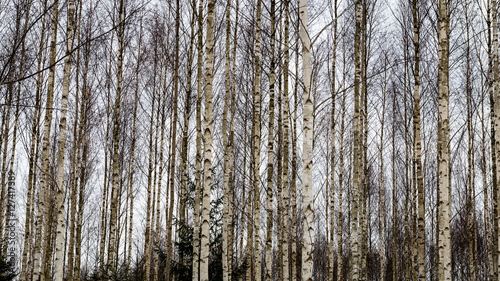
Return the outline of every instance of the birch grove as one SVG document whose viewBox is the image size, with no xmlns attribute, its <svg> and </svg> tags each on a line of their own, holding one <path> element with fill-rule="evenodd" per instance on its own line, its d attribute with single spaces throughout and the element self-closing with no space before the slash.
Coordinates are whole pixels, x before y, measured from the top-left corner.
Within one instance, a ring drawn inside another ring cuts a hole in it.
<svg viewBox="0 0 500 281">
<path fill-rule="evenodd" d="M 188 0 L 147 1 L 143 0 L 0 0 L 0 280 L 190 280 L 197 281 L 220 280 L 336 280 L 357 281 L 380 280 L 499 280 L 500 240 L 500 84 L 497 1 L 435 0 Z"/>
</svg>

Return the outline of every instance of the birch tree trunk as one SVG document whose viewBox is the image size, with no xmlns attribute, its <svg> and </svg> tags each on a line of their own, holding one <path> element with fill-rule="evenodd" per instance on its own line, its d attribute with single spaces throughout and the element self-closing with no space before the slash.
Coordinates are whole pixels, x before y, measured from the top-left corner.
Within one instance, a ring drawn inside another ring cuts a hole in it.
<svg viewBox="0 0 500 281">
<path fill-rule="evenodd" d="M 420 28 L 420 24 L 418 0 L 413 0 L 413 11 L 414 43 L 415 62 L 414 67 L 414 80 L 415 84 L 414 93 L 414 107 L 413 118 L 415 150 L 414 156 L 415 156 L 414 164 L 416 167 L 416 181 L 418 196 L 418 228 L 417 232 L 418 254 L 418 279 L 421 281 L 426 281 L 426 264 L 425 245 L 426 241 L 425 230 L 425 201 L 422 171 L 421 149 L 420 122 L 420 97 L 419 93 L 420 87 L 420 49 L 419 44 Z"/>
<path fill-rule="evenodd" d="M 116 245 L 117 229 L 116 222 L 118 214 L 117 206 L 118 204 L 118 190 L 120 181 L 119 174 L 119 167 L 118 158 L 120 123 L 120 108 L 122 89 L 123 55 L 124 17 L 124 0 L 120 0 L 119 5 L 119 22 L 117 34 L 118 40 L 118 56 L 117 79 L 116 99 L 115 103 L 114 114 L 113 137 L 112 185 L 111 192 L 111 197 L 110 230 L 108 249 L 107 271 L 108 278 L 111 272 L 116 272 L 115 265 L 115 259 L 117 259 L 117 252 Z"/>
<path fill-rule="evenodd" d="M 74 0 L 69 0 L 68 7 L 67 39 L 66 48 L 66 55 L 64 67 L 62 96 L 61 101 L 61 115 L 59 123 L 58 157 L 57 163 L 56 204 L 57 211 L 56 229 L 56 248 L 55 271 L 55 281 L 62 281 L 64 277 L 63 252 L 65 228 L 66 228 L 64 215 L 65 211 L 64 207 L 64 163 L 65 155 L 66 133 L 66 119 L 71 70 L 72 56 L 74 29 L 74 19 L 75 5 Z"/>
<path fill-rule="evenodd" d="M 260 148 L 261 144 L 260 133 L 260 101 L 261 97 L 260 88 L 260 48 L 261 8 L 262 0 L 257 0 L 256 15 L 255 48 L 254 46 L 254 67 L 255 75 L 254 79 L 253 100 L 254 105 L 253 118 L 253 174 L 253 187 L 255 207 L 254 209 L 255 241 L 255 251 L 256 255 L 255 270 L 255 276 L 256 280 L 261 280 L 262 276 L 261 272 L 262 268 L 262 261 L 260 230 L 260 204 L 261 200 L 260 193 Z"/>
<path fill-rule="evenodd" d="M 334 209 L 335 201 L 335 123 L 336 125 L 335 118 L 336 92 L 336 59 L 337 37 L 337 27 L 338 9 L 337 0 L 334 0 L 334 26 L 332 58 L 331 90 L 331 133 L 331 145 L 332 149 L 330 163 L 331 168 L 330 183 L 330 233 L 329 258 L 330 256 L 328 273 L 329 275 L 328 280 L 334 280 L 334 256 L 335 258 L 334 249 L 334 243 L 335 207 Z"/>
<path fill-rule="evenodd" d="M 489 91 L 490 113 L 490 124 L 491 136 L 490 141 L 492 173 L 492 187 L 493 203 L 492 210 L 493 208 L 492 227 L 492 242 L 488 248 L 490 248 L 492 263 L 492 267 L 490 270 L 490 280 L 497 280 L 498 261 L 496 248 L 497 249 L 498 242 L 496 238 L 498 233 L 496 226 L 496 214 L 495 199 L 497 192 L 498 185 L 497 182 L 497 160 L 495 144 L 496 146 L 496 134 L 495 121 L 496 123 L 495 112 L 497 107 L 494 94 L 493 55 L 493 41 L 491 17 L 491 1 L 487 1 L 487 19 L 488 41 L 488 81 Z"/>
<path fill-rule="evenodd" d="M 230 207 L 229 204 L 229 182 L 230 172 L 228 168 L 229 166 L 229 160 L 230 148 L 228 144 L 227 127 L 227 123 L 229 104 L 231 92 L 230 85 L 230 50 L 231 28 L 231 22 L 230 18 L 231 8 L 231 1 L 228 1 L 226 7 L 226 31 L 225 54 L 225 96 L 222 121 L 222 135 L 224 151 L 224 160 L 223 166 L 224 170 L 223 183 L 223 227 L 222 232 L 223 234 L 222 253 L 223 281 L 229 281 L 229 277 L 228 258 L 228 246 L 233 246 L 228 244 L 228 224 L 230 224 L 230 219 L 228 216 Z"/>
<path fill-rule="evenodd" d="M 269 88 L 269 113 L 268 136 L 268 141 L 267 150 L 268 155 L 267 168 L 267 236 L 266 247 L 266 254 L 265 258 L 266 268 L 265 280 L 272 280 L 273 254 L 272 244 L 273 228 L 273 174 L 274 152 L 274 138 L 275 100 L 275 45 L 276 29 L 275 24 L 276 2 L 275 0 L 271 0 L 270 7 L 271 29 L 270 50 L 270 65 Z"/>
<path fill-rule="evenodd" d="M 313 248 L 315 236 L 314 233 L 314 194 L 312 178 L 313 160 L 313 133 L 314 129 L 313 118 L 314 113 L 313 102 L 313 95 L 311 92 L 311 77 L 312 73 L 311 58 L 311 47 L 308 28 L 307 0 L 299 0 L 299 13 L 300 23 L 299 28 L 300 32 L 299 36 L 302 44 L 303 78 L 304 87 L 303 90 L 304 103 L 303 116 L 304 114 L 303 123 L 304 128 L 303 136 L 303 194 L 303 235 L 302 258 L 302 280 L 307 281 L 312 281 L 313 275 Z"/>
<path fill-rule="evenodd" d="M 500 82 L 499 71 L 498 30 L 497 0 L 491 0 L 492 18 L 492 34 L 493 56 L 493 85 L 494 107 L 495 129 L 494 133 L 495 137 L 494 142 L 494 148 L 496 151 L 496 156 L 500 155 Z M 497 158 L 496 160 L 495 166 L 496 170 L 495 172 L 496 178 L 496 187 L 493 188 L 493 219 L 494 251 L 494 267 L 495 281 L 500 279 L 499 267 L 500 259 L 500 238 L 498 237 L 500 220 L 500 199 L 498 195 L 498 187 L 500 183 L 500 166 Z"/>
<path fill-rule="evenodd" d="M 358 196 L 360 189 L 359 179 L 360 175 L 359 166 L 359 158 L 361 152 L 360 141 L 361 136 L 359 127 L 360 123 L 360 93 L 361 71 L 361 54 L 360 50 L 361 32 L 361 0 L 357 0 L 355 5 L 356 15 L 355 50 L 354 48 L 355 62 L 354 98 L 354 115 L 353 126 L 354 130 L 353 163 L 353 183 L 352 214 L 353 218 L 351 219 L 352 253 L 353 256 L 352 261 L 352 280 L 357 281 L 360 279 L 359 259 L 359 247 L 360 237 L 358 231 Z"/>
<path fill-rule="evenodd" d="M 282 153 L 283 149 L 283 109 L 282 75 L 281 77 L 282 69 L 282 63 L 278 59 L 278 82 L 277 80 L 278 88 L 278 128 L 277 135 L 278 135 L 277 168 L 277 218 L 275 223 L 277 232 L 277 261 L 276 276 L 277 280 L 282 280 L 283 276 L 283 227 L 283 204 L 282 200 L 283 182 L 283 157 Z M 282 42 L 282 25 L 280 19 L 279 42 Z M 279 19 L 283 17 L 281 9 L 280 11 Z M 282 52 L 280 47 L 278 47 L 278 55 Z"/>
<path fill-rule="evenodd" d="M 361 69 L 360 112 L 361 110 L 360 117 L 360 148 L 361 150 L 359 154 L 360 162 L 360 175 L 359 180 L 362 181 L 362 192 L 359 196 L 358 200 L 361 205 L 361 209 L 359 212 L 359 223 L 361 238 L 361 246 L 359 265 L 360 263 L 360 280 L 365 281 L 367 280 L 367 266 L 366 266 L 368 242 L 367 243 L 368 222 L 367 215 L 368 189 L 367 177 L 368 179 L 367 146 L 368 142 L 367 138 L 368 134 L 368 117 L 367 119 L 368 101 L 367 99 L 368 91 L 367 77 L 369 44 L 368 39 L 368 10 L 369 8 L 366 0 L 362 1 L 361 38 Z"/>
<path fill-rule="evenodd" d="M 68 229 L 69 229 L 68 263 L 67 276 L 68 280 L 73 280 L 74 262 L 76 230 L 77 195 L 78 183 L 78 177 L 77 172 L 79 169 L 80 159 L 81 149 L 81 138 L 83 131 L 83 124 L 79 121 L 83 120 L 83 116 L 82 112 L 84 108 L 83 103 L 84 98 L 82 93 L 82 98 L 80 98 L 80 81 L 79 77 L 80 69 L 80 48 L 77 49 L 76 68 L 76 73 L 75 78 L 76 82 L 75 105 L 75 116 L 73 128 L 73 142 L 70 184 L 71 188 L 70 211 L 70 216 Z M 81 41 L 81 1 L 78 1 L 78 17 L 77 31 L 78 35 L 77 40 L 77 46 L 79 46 Z"/>
<path fill-rule="evenodd" d="M 289 39 L 290 35 L 289 28 L 289 20 L 290 16 L 289 7 L 289 0 L 285 0 L 283 4 L 284 4 L 285 13 L 284 17 L 284 56 L 283 79 L 283 96 L 284 100 L 283 115 L 283 128 L 284 132 L 283 152 L 283 200 L 284 204 L 283 209 L 283 228 L 284 232 L 283 239 L 283 280 L 287 281 L 290 280 L 289 242 L 290 232 L 289 233 L 290 225 L 290 199 L 289 195 L 290 191 L 289 184 L 289 142 L 290 138 L 289 133 L 290 123 L 289 119 L 290 108 L 288 95 L 289 93 L 289 54 Z"/>
<path fill-rule="evenodd" d="M 297 40 L 295 47 L 295 68 L 294 91 L 294 110 L 292 134 L 292 181 L 291 185 L 292 193 L 291 197 L 292 205 L 292 215 L 291 219 L 292 233 L 291 237 L 292 249 L 291 279 L 293 280 L 298 279 L 299 274 L 298 267 L 298 261 L 297 248 L 299 244 L 297 230 L 297 206 L 296 202 L 297 176 L 297 161 L 298 139 L 297 122 L 298 118 L 297 114 L 298 102 L 298 93 L 299 77 L 298 73 L 299 65 L 299 41 Z"/>
<path fill-rule="evenodd" d="M 451 244 L 450 221 L 451 217 L 450 192 L 451 187 L 449 180 L 449 151 L 448 147 L 449 137 L 449 78 L 448 74 L 449 62 L 449 14 L 448 5 L 446 0 L 439 0 L 438 6 L 439 28 L 439 39 L 438 100 L 439 115 L 438 124 L 438 157 L 439 189 L 439 242 L 438 246 L 439 252 L 439 263 L 437 280 L 442 281 L 451 281 Z"/>
<path fill-rule="evenodd" d="M 196 110 L 196 164 L 195 183 L 196 187 L 195 196 L 195 201 L 193 215 L 194 226 L 193 227 L 193 281 L 199 281 L 200 256 L 199 254 L 200 248 L 200 203 L 202 183 L 201 172 L 202 165 L 201 150 L 202 134 L 201 111 L 202 89 L 202 72 L 203 62 L 202 58 L 203 54 L 202 48 L 203 44 L 203 1 L 200 0 L 199 5 L 197 21 L 198 21 L 198 39 L 197 50 L 198 54 L 197 59 L 197 87 Z"/>
<path fill-rule="evenodd" d="M 208 5 L 207 20 L 206 67 L 205 109 L 204 123 L 205 125 L 204 136 L 205 144 L 204 151 L 203 198 L 202 209 L 201 242 L 200 273 L 201 281 L 208 281 L 209 277 L 209 253 L 210 247 L 209 242 L 210 230 L 209 226 L 210 214 L 211 175 L 212 147 L 212 132 L 213 122 L 212 118 L 213 104 L 212 105 L 213 71 L 214 37 L 214 16 L 215 0 L 209 0 Z"/>
</svg>

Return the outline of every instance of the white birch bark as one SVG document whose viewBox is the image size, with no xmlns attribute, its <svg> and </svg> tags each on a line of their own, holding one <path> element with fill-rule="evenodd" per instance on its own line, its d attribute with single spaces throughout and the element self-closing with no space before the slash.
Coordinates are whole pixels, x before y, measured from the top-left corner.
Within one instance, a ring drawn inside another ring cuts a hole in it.
<svg viewBox="0 0 500 281">
<path fill-rule="evenodd" d="M 299 24 L 300 38 L 302 45 L 303 77 L 303 97 L 304 101 L 303 110 L 303 124 L 304 128 L 303 137 L 303 175 L 302 179 L 303 183 L 303 221 L 302 271 L 302 280 L 307 281 L 312 281 L 313 277 L 313 266 L 314 234 L 314 194 L 312 178 L 313 162 L 313 107 L 313 96 L 311 92 L 311 77 L 312 73 L 311 58 L 311 46 L 308 28 L 308 23 L 307 0 L 299 0 L 299 16 L 300 20 Z"/>
<path fill-rule="evenodd" d="M 210 213 L 211 176 L 212 146 L 212 131 L 213 123 L 212 116 L 213 106 L 212 102 L 213 74 L 214 34 L 214 16 L 215 0 L 209 0 L 208 3 L 207 22 L 206 65 L 205 64 L 206 69 L 205 110 L 204 122 L 205 126 L 204 135 L 205 144 L 204 151 L 204 167 L 203 182 L 204 186 L 203 191 L 203 198 L 201 220 L 202 220 L 201 229 L 201 235 L 200 276 L 200 281 L 209 281 L 209 241 L 210 231 L 209 227 Z"/>
<path fill-rule="evenodd" d="M 449 62 L 449 13 L 447 0 L 439 0 L 438 7 L 439 12 L 438 17 L 439 28 L 438 32 L 439 42 L 439 57 L 438 80 L 438 109 L 439 113 L 438 126 L 438 163 L 439 185 L 439 220 L 438 247 L 439 259 L 437 280 L 442 281 L 451 281 L 451 233 L 450 229 L 451 209 L 450 199 L 449 162 L 450 161 L 448 144 L 449 140 L 449 78 L 448 74 Z"/>
</svg>

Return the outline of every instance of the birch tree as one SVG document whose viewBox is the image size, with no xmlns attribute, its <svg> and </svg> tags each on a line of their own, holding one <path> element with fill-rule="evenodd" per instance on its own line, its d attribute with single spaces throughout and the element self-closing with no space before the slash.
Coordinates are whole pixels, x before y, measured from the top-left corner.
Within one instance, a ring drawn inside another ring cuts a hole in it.
<svg viewBox="0 0 500 281">
<path fill-rule="evenodd" d="M 274 146 L 274 139 L 275 99 L 275 45 L 276 29 L 275 25 L 276 20 L 275 12 L 276 14 L 276 4 L 275 0 L 271 0 L 270 18 L 271 18 L 270 58 L 269 91 L 269 112 L 268 135 L 268 143 L 267 148 L 268 152 L 267 171 L 267 230 L 266 253 L 265 257 L 266 267 L 265 280 L 271 280 L 273 277 L 272 273 L 273 257 L 272 253 L 273 219 L 273 178 Z"/>
<path fill-rule="evenodd" d="M 334 1 L 334 6 L 333 43 L 332 58 L 331 91 L 331 143 L 332 149 L 330 163 L 331 166 L 330 185 L 330 238 L 329 253 L 330 257 L 329 264 L 329 280 L 334 280 L 334 235 L 335 237 L 334 229 L 335 221 L 334 223 L 335 211 L 335 160 L 335 116 L 336 94 L 336 66 L 337 32 L 338 8 L 337 0 Z M 341 204 L 339 200 L 339 205 Z"/>
<path fill-rule="evenodd" d="M 215 0 L 208 0 L 207 23 L 206 48 L 206 60 L 205 65 L 206 69 L 205 76 L 206 74 L 205 83 L 206 83 L 205 92 L 204 140 L 205 140 L 204 151 L 203 193 L 202 211 L 201 216 L 201 239 L 200 243 L 201 247 L 200 262 L 200 281 L 209 281 L 209 228 L 210 213 L 209 215 L 211 187 L 212 136 L 213 121 L 212 116 L 213 107 L 212 100 L 213 65 L 214 43 L 214 12 Z"/>
<path fill-rule="evenodd" d="M 283 200 L 284 204 L 283 209 L 283 228 L 284 232 L 283 237 L 283 280 L 290 280 L 291 262 L 289 258 L 289 246 L 294 239 L 290 239 L 289 225 L 293 223 L 290 220 L 290 199 L 289 160 L 290 132 L 290 115 L 289 92 L 289 71 L 288 73 L 290 59 L 289 50 L 290 39 L 289 22 L 290 20 L 289 1 L 285 0 L 283 4 L 285 12 L 284 15 L 284 55 L 283 88 L 283 100 L 284 104 L 283 109 L 283 176 Z"/>
<path fill-rule="evenodd" d="M 230 50 L 231 28 L 231 22 L 230 18 L 231 10 L 231 1 L 228 1 L 226 8 L 226 26 L 225 59 L 225 79 L 224 83 L 225 87 L 225 93 L 222 126 L 222 134 L 224 150 L 224 164 L 223 197 L 223 206 L 224 210 L 223 219 L 223 244 L 222 248 L 223 276 L 224 281 L 230 280 L 229 278 L 231 269 L 229 267 L 229 259 L 232 257 L 228 257 L 228 247 L 232 247 L 232 245 L 228 245 L 228 237 L 231 235 L 228 231 L 228 225 L 231 224 L 231 218 L 229 218 L 229 210 L 231 207 L 229 204 L 230 201 L 229 196 L 229 179 L 231 171 L 229 169 L 230 146 L 229 145 L 227 131 L 227 124 L 230 96 L 231 96 L 230 81 L 231 77 L 229 72 L 230 68 Z"/>
<path fill-rule="evenodd" d="M 257 0 L 256 15 L 256 21 L 254 53 L 254 69 L 255 73 L 254 77 L 253 102 L 254 107 L 253 112 L 253 133 L 252 131 L 253 139 L 253 189 L 255 206 L 254 211 L 255 237 L 255 251 L 256 255 L 255 270 L 255 276 L 257 280 L 262 278 L 261 272 L 262 266 L 260 231 L 260 217 L 261 213 L 260 208 L 261 201 L 260 192 L 260 155 L 261 139 L 260 118 L 261 94 L 260 90 L 261 86 L 260 79 L 260 50 L 261 16 L 261 10 L 262 0 Z"/>
<path fill-rule="evenodd" d="M 202 184 L 202 170 L 201 172 L 202 164 L 201 148 L 202 136 L 201 110 L 202 92 L 202 68 L 203 64 L 202 60 L 203 34 L 203 1 L 201 0 L 199 2 L 197 22 L 198 23 L 197 62 L 197 86 L 196 109 L 196 160 L 195 189 L 195 199 L 193 215 L 194 226 L 193 227 L 193 281 L 199 281 L 200 256 L 200 203 Z M 193 11 L 195 8 L 193 5 Z"/>
<path fill-rule="evenodd" d="M 422 173 L 421 147 L 420 124 L 420 71 L 420 60 L 419 39 L 420 27 L 419 8 L 417 0 L 413 0 L 412 7 L 414 34 L 414 52 L 415 56 L 414 69 L 414 103 L 413 122 L 414 130 L 415 154 L 414 164 L 416 167 L 416 181 L 418 196 L 418 228 L 417 232 L 418 248 L 418 279 L 422 281 L 426 280 L 426 266 L 425 245 L 426 241 L 425 230 L 425 214 L 424 189 Z"/>
<path fill-rule="evenodd" d="M 352 244 L 352 256 L 353 254 L 352 263 L 352 280 L 358 281 L 360 277 L 359 260 L 359 242 L 360 242 L 358 230 L 358 195 L 360 190 L 359 179 L 359 164 L 360 146 L 359 139 L 361 135 L 359 130 L 360 100 L 361 64 L 360 39 L 361 41 L 361 1 L 357 0 L 355 5 L 356 13 L 355 50 L 354 48 L 355 62 L 354 98 L 354 114 L 353 127 L 354 133 L 353 156 L 353 183 L 352 214 L 353 218 L 351 220 Z"/>
<path fill-rule="evenodd" d="M 303 75 L 304 118 L 303 122 L 304 126 L 303 161 L 303 224 L 303 238 L 302 261 L 302 280 L 312 281 L 313 275 L 313 255 L 314 231 L 314 196 L 312 175 L 313 163 L 313 114 L 313 95 L 311 92 L 311 77 L 312 73 L 311 58 L 311 45 L 309 35 L 308 24 L 307 1 L 299 0 L 300 36 L 302 47 Z"/>
<path fill-rule="evenodd" d="M 74 20 L 75 4 L 74 0 L 70 0 L 68 4 L 68 15 L 67 34 L 66 57 L 64 67 L 64 73 L 62 94 L 61 103 L 61 114 L 59 124 L 58 157 L 57 164 L 58 167 L 56 188 L 57 188 L 56 198 L 57 216 L 56 258 L 55 263 L 55 281 L 63 280 L 64 276 L 64 266 L 62 258 L 64 243 L 65 222 L 64 215 L 65 210 L 64 197 L 64 166 L 66 137 L 66 119 L 70 78 L 71 71 L 73 42 L 74 30 Z"/>
<path fill-rule="evenodd" d="M 124 14 L 124 1 L 120 0 L 119 5 L 119 10 L 118 29 L 117 33 L 118 43 L 117 81 L 116 94 L 113 117 L 114 117 L 113 131 L 112 176 L 111 199 L 110 229 L 108 249 L 107 270 L 108 276 L 114 271 L 115 273 L 115 260 L 117 256 L 116 241 L 117 233 L 116 224 L 116 220 L 118 213 L 117 207 L 118 203 L 118 186 L 120 181 L 118 167 L 119 134 L 120 130 L 120 107 L 122 91 L 123 58 Z"/>
<path fill-rule="evenodd" d="M 446 0 L 442 0 L 438 1 L 439 45 L 438 92 L 439 104 L 438 141 L 438 158 L 439 164 L 438 168 L 439 178 L 439 238 L 439 255 L 438 280 L 451 280 L 451 245 L 450 222 L 451 216 L 450 195 L 449 166 L 449 151 L 448 147 L 449 137 L 449 44 L 449 8 Z"/>
</svg>

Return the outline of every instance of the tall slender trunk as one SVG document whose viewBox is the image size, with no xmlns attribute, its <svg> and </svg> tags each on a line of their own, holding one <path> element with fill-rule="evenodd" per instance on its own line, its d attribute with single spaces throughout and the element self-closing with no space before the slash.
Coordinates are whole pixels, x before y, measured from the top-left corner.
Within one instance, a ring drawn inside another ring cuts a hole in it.
<svg viewBox="0 0 500 281">
<path fill-rule="evenodd" d="M 330 235 L 329 256 L 330 258 L 329 263 L 328 280 L 334 281 L 335 266 L 334 265 L 335 258 L 334 249 L 334 242 L 335 208 L 334 209 L 335 202 L 335 123 L 335 114 L 336 98 L 337 94 L 336 89 L 336 60 L 337 38 L 337 30 L 338 8 L 338 4 L 336 0 L 334 2 L 334 26 L 332 58 L 331 90 L 331 145 L 332 149 L 330 163 L 331 168 L 330 183 Z M 341 204 L 339 201 L 339 205 Z"/>
<path fill-rule="evenodd" d="M 256 15 L 255 45 L 254 50 L 254 71 L 255 71 L 253 95 L 253 103 L 254 107 L 253 114 L 253 165 L 254 172 L 253 177 L 253 187 L 255 207 L 254 210 L 255 219 L 254 217 L 255 233 L 255 251 L 256 255 L 255 272 L 255 276 L 256 280 L 261 280 L 262 261 L 260 229 L 260 218 L 261 214 L 260 207 L 261 202 L 260 189 L 260 148 L 261 144 L 260 125 L 260 108 L 261 104 L 260 79 L 260 48 L 261 8 L 262 0 L 257 0 Z"/>
<path fill-rule="evenodd" d="M 80 48 L 77 49 L 76 70 L 75 78 L 76 82 L 75 101 L 75 116 L 73 128 L 73 149 L 72 147 L 70 186 L 71 186 L 70 197 L 70 219 L 68 220 L 69 226 L 68 264 L 67 277 L 69 280 L 73 280 L 75 246 L 76 216 L 77 209 L 76 204 L 77 199 L 78 177 L 77 172 L 80 163 L 76 159 L 80 159 L 81 147 L 81 137 L 83 128 L 78 117 L 84 116 L 80 113 L 83 108 L 83 104 L 80 100 L 80 81 L 79 77 L 80 69 Z M 78 35 L 77 40 L 77 46 L 79 46 L 81 41 L 81 1 L 78 1 L 78 22 L 77 31 Z M 82 106 L 79 107 L 80 103 Z"/>
<path fill-rule="evenodd" d="M 292 253 L 291 276 L 292 280 L 298 279 L 299 275 L 298 264 L 297 248 L 299 244 L 297 229 L 297 206 L 296 202 L 297 184 L 297 163 L 298 137 L 297 125 L 298 115 L 297 111 L 298 105 L 298 93 L 299 77 L 298 73 L 299 65 L 299 54 L 298 50 L 299 42 L 297 39 L 295 49 L 295 68 L 294 91 L 294 114 L 293 118 L 292 139 L 292 181 L 291 185 L 292 193 L 291 197 L 292 205 L 292 212 L 291 223 L 292 229 L 291 233 Z"/>
<path fill-rule="evenodd" d="M 207 24 L 206 65 L 205 64 L 206 69 L 205 114 L 204 121 L 205 125 L 204 136 L 205 141 L 204 158 L 204 167 L 203 194 L 201 236 L 201 244 L 200 273 L 201 281 L 208 281 L 209 277 L 209 239 L 210 231 L 209 227 L 210 213 L 210 207 L 212 155 L 212 131 L 213 123 L 212 114 L 213 108 L 212 99 L 213 95 L 212 90 L 213 86 L 212 82 L 213 78 L 214 30 L 214 16 L 215 0 L 208 0 Z"/>
<path fill-rule="evenodd" d="M 230 172 L 228 168 L 229 164 L 230 147 L 228 143 L 227 128 L 227 123 L 229 104 L 231 92 L 230 87 L 230 52 L 231 22 L 230 18 L 231 8 L 231 1 L 228 1 L 226 7 L 226 31 L 225 54 L 225 98 L 223 110 L 222 125 L 222 134 L 224 154 L 223 166 L 224 170 L 223 181 L 223 222 L 222 237 L 223 241 L 222 246 L 222 254 L 223 280 L 226 281 L 230 280 L 229 277 L 228 258 L 228 246 L 233 246 L 228 244 L 228 224 L 230 224 L 230 219 L 228 215 L 230 207 L 229 204 L 229 182 Z"/>
<path fill-rule="evenodd" d="M 202 48 L 203 44 L 203 0 L 200 0 L 197 19 L 198 23 L 198 39 L 197 50 L 198 54 L 197 59 L 197 88 L 196 111 L 196 164 L 195 183 L 196 187 L 195 196 L 195 201 L 193 215 L 194 226 L 193 229 L 193 281 L 199 281 L 200 256 L 199 254 L 200 248 L 200 203 L 202 183 L 202 179 L 201 177 L 202 173 L 201 169 L 202 161 L 201 150 L 202 134 L 201 111 L 202 89 L 202 72 L 203 62 L 202 58 L 203 54 Z"/>
<path fill-rule="evenodd" d="M 361 42 L 361 0 L 356 0 L 356 6 L 355 4 L 356 14 L 355 51 L 354 49 L 355 61 L 354 99 L 354 114 L 353 127 L 354 131 L 353 164 L 353 185 L 352 212 L 351 226 L 352 238 L 352 256 L 353 254 L 352 263 L 352 280 L 357 281 L 360 279 L 359 259 L 359 247 L 360 239 L 358 231 L 358 198 L 360 189 L 359 176 L 360 178 L 359 157 L 361 152 L 360 141 L 361 134 L 360 133 L 360 93 L 361 71 L 360 40 Z"/>
<path fill-rule="evenodd" d="M 493 59 L 492 63 L 493 69 L 492 80 L 493 86 L 494 108 L 495 127 L 494 136 L 495 134 L 494 144 L 491 148 L 496 150 L 496 156 L 500 155 L 500 80 L 498 67 L 499 67 L 498 35 L 498 29 L 497 0 L 491 0 L 492 30 Z M 496 187 L 493 188 L 493 222 L 494 248 L 494 268 L 495 280 L 499 280 L 500 276 L 499 270 L 500 254 L 500 238 L 498 237 L 500 220 L 500 200 L 497 189 L 500 183 L 500 166 L 496 158 L 495 168 L 496 168 L 495 174 L 496 176 Z"/>
<path fill-rule="evenodd" d="M 438 243 L 439 255 L 438 280 L 451 280 L 451 244 L 450 221 L 451 217 L 450 192 L 451 188 L 449 180 L 449 151 L 448 147 L 449 137 L 449 74 L 448 70 L 449 66 L 449 8 L 446 0 L 439 0 L 438 6 L 439 30 L 439 62 L 438 75 L 439 79 L 438 86 L 438 105 L 439 111 L 438 128 L 438 157 L 439 189 L 439 199 L 438 203 L 439 207 L 439 245 Z"/>
<path fill-rule="evenodd" d="M 303 190 L 302 194 L 303 198 L 303 229 L 302 264 L 302 280 L 312 281 L 313 275 L 313 249 L 315 235 L 314 234 L 314 198 L 312 172 L 313 166 L 313 142 L 314 126 L 313 117 L 314 113 L 313 96 L 311 92 L 311 76 L 312 72 L 311 59 L 311 45 L 309 36 L 308 23 L 307 1 L 303 0 L 299 0 L 300 38 L 302 45 L 303 77 L 303 82 L 304 86 L 303 91 L 304 104 L 303 115 L 303 174 L 302 178 L 303 184 Z"/>
<path fill-rule="evenodd" d="M 360 179 L 362 187 L 362 194 L 360 194 L 358 200 L 361 205 L 361 208 L 359 216 L 359 225 L 361 228 L 361 246 L 360 259 L 358 262 L 360 265 L 360 280 L 367 281 L 367 248 L 368 239 L 367 235 L 368 229 L 367 209 L 368 197 L 368 164 L 367 160 L 368 142 L 368 114 L 367 116 L 368 102 L 367 97 L 368 93 L 367 74 L 369 53 L 368 30 L 368 22 L 367 24 L 368 9 L 367 0 L 362 0 L 361 29 L 361 73 L 360 106 L 360 148 L 361 150 L 359 154 L 360 162 Z"/>
<path fill-rule="evenodd" d="M 282 80 L 282 75 L 281 77 L 282 70 L 282 66 L 281 62 L 278 62 L 278 124 L 278 133 L 277 170 L 277 218 L 275 223 L 277 232 L 277 261 L 276 276 L 277 280 L 282 280 L 283 276 L 283 227 L 282 229 L 283 223 L 282 199 L 283 181 L 283 153 L 282 155 L 283 147 L 283 123 Z M 282 26 L 280 20 L 280 37 L 278 42 L 281 42 Z M 279 47 L 277 52 L 281 53 L 281 47 Z M 282 11 L 280 11 L 279 17 L 282 18 Z"/>
<path fill-rule="evenodd" d="M 490 134 L 491 136 L 490 141 L 492 173 L 492 191 L 493 195 L 492 206 L 493 211 L 492 226 L 492 237 L 493 243 L 490 244 L 490 249 L 492 261 L 492 267 L 490 270 L 490 280 L 496 280 L 498 268 L 498 256 L 496 251 L 498 243 L 497 238 L 498 230 L 496 227 L 496 206 L 495 200 L 498 186 L 497 181 L 497 166 L 498 166 L 495 147 L 496 143 L 495 113 L 496 103 L 494 93 L 493 80 L 494 82 L 493 69 L 493 46 L 491 5 L 491 1 L 487 1 L 487 18 L 488 40 L 488 81 L 489 91 L 490 113 Z"/>
<path fill-rule="evenodd" d="M 118 44 L 117 81 L 116 92 L 116 97 L 114 111 L 113 137 L 112 170 L 112 176 L 110 220 L 110 228 L 108 250 L 107 270 L 108 279 L 111 272 L 116 272 L 115 265 L 117 261 L 114 260 L 118 258 L 116 246 L 117 228 L 116 223 L 118 215 L 117 204 L 118 206 L 118 190 L 120 182 L 118 157 L 120 125 L 120 110 L 122 90 L 123 55 L 124 27 L 124 0 L 120 0 L 119 5 L 119 23 L 117 32 Z"/>
<path fill-rule="evenodd" d="M 272 240 L 273 234 L 273 174 L 274 152 L 274 138 L 275 100 L 275 47 L 276 29 L 275 24 L 276 0 L 271 0 L 270 7 L 271 28 L 270 57 L 269 95 L 269 112 L 268 135 L 267 154 L 268 152 L 267 171 L 267 230 L 266 253 L 265 257 L 266 269 L 265 280 L 272 280 L 273 254 Z"/>
<path fill-rule="evenodd" d="M 414 65 L 414 107 L 413 118 L 415 150 L 414 155 L 414 166 L 416 166 L 416 181 L 418 196 L 418 227 L 417 232 L 418 254 L 418 279 L 421 281 L 425 281 L 426 277 L 426 264 L 425 245 L 426 241 L 425 230 L 425 201 L 423 180 L 422 171 L 421 149 L 420 122 L 420 71 L 420 44 L 419 40 L 420 32 L 420 24 L 418 0 L 413 0 L 413 7 L 412 11 L 413 17 L 414 39 L 413 43 L 414 47 L 415 60 Z"/>
<path fill-rule="evenodd" d="M 283 145 L 283 200 L 284 204 L 283 209 L 283 228 L 284 232 L 283 243 L 283 280 L 287 281 L 290 280 L 290 272 L 291 264 L 289 260 L 289 251 L 290 239 L 290 227 L 290 200 L 289 193 L 290 195 L 289 168 L 289 160 L 290 122 L 289 118 L 290 113 L 289 96 L 289 63 L 290 59 L 289 54 L 289 38 L 290 34 L 289 29 L 289 20 L 290 16 L 289 7 L 289 0 L 284 0 L 284 7 L 285 11 L 284 20 L 284 55 L 283 78 L 283 97 L 284 101 L 283 114 L 283 136 L 284 140 Z"/>
</svg>

